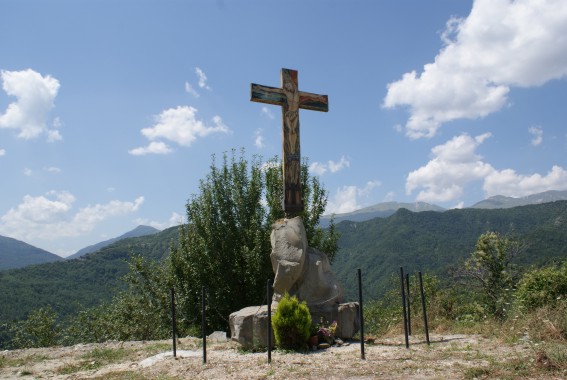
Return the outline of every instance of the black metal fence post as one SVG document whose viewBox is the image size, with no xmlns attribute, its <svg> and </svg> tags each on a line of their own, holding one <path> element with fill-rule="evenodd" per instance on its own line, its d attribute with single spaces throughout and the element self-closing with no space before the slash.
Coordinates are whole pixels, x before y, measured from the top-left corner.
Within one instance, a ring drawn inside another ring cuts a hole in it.
<svg viewBox="0 0 567 380">
<path fill-rule="evenodd" d="M 403 313 L 403 317 L 404 331 L 406 348 L 409 348 L 409 341 L 407 325 L 406 305 L 405 298 L 404 274 L 403 268 L 404 267 L 400 267 L 401 292 L 402 304 Z"/>
<path fill-rule="evenodd" d="M 272 344 L 271 337 L 272 333 L 271 326 L 271 282 L 269 278 L 267 281 L 267 316 L 268 314 L 267 323 L 267 334 L 268 362 L 270 365 L 271 361 L 271 356 Z"/>
<path fill-rule="evenodd" d="M 206 289 L 204 285 L 202 288 L 202 334 L 203 360 L 203 364 L 206 364 L 207 359 L 206 356 Z"/>
<path fill-rule="evenodd" d="M 412 335 L 411 318 L 410 297 L 410 284 L 409 273 L 406 273 L 406 287 L 407 291 L 406 294 L 407 314 L 408 333 L 410 337 Z"/>
<path fill-rule="evenodd" d="M 359 309 L 359 317 L 360 331 L 360 335 L 361 347 L 360 345 L 361 353 L 361 359 L 365 361 L 365 355 L 364 344 L 365 346 L 364 337 L 364 326 L 363 309 L 362 288 L 361 269 L 359 268 L 357 272 L 358 274 L 358 287 Z"/>
<path fill-rule="evenodd" d="M 428 323 L 426 310 L 426 306 L 424 290 L 423 286 L 422 273 L 420 272 L 418 273 L 419 277 L 419 283 L 421 296 L 421 300 L 423 312 L 423 316 L 425 331 L 427 344 L 430 345 L 429 333 L 428 328 Z"/>
<path fill-rule="evenodd" d="M 176 355 L 176 329 L 175 308 L 175 297 L 174 288 L 171 288 L 171 309 L 172 329 L 172 346 L 173 356 L 175 359 Z"/>
</svg>

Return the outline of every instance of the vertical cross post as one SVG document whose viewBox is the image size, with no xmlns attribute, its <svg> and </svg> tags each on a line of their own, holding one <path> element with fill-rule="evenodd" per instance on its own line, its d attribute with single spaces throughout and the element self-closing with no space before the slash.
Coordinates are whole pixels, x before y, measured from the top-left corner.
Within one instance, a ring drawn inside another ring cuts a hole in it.
<svg viewBox="0 0 567 380">
<path fill-rule="evenodd" d="M 408 325 L 407 323 L 406 304 L 405 295 L 404 278 L 404 274 L 403 267 L 400 267 L 400 273 L 401 291 L 403 318 L 403 322 L 405 341 L 406 348 L 409 349 Z"/>
<path fill-rule="evenodd" d="M 361 352 L 361 359 L 365 361 L 364 336 L 364 323 L 363 310 L 362 287 L 362 278 L 361 271 L 360 267 L 357 271 L 358 285 L 359 310 L 360 337 L 361 344 L 360 348 Z"/>
<path fill-rule="evenodd" d="M 284 211 L 288 215 L 295 215 L 301 213 L 304 208 L 303 200 L 301 194 L 301 183 L 300 176 L 301 166 L 300 145 L 299 108 L 325 112 L 328 112 L 328 96 L 298 91 L 298 71 L 281 68 L 281 88 L 270 87 L 251 83 L 251 101 L 277 105 L 282 106 L 282 130 L 283 138 L 282 169 L 284 189 L 283 204 Z"/>
<path fill-rule="evenodd" d="M 176 355 L 176 328 L 175 307 L 175 297 L 174 288 L 171 288 L 170 292 L 171 294 L 171 308 L 172 328 L 172 346 L 173 356 L 175 359 Z"/>
</svg>

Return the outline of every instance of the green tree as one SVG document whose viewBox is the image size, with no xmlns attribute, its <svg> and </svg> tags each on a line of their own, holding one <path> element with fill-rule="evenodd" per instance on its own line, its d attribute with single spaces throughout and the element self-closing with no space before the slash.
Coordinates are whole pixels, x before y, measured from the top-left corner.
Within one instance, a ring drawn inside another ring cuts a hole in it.
<svg viewBox="0 0 567 380">
<path fill-rule="evenodd" d="M 498 318 L 505 318 L 506 306 L 510 300 L 512 289 L 518 278 L 518 273 L 515 266 L 511 261 L 526 249 L 526 245 L 518 240 L 503 236 L 496 232 L 486 232 L 479 237 L 476 244 L 475 249 L 470 258 L 465 261 L 464 270 L 459 273 L 470 281 L 470 285 L 475 286 L 481 289 L 481 296 L 487 308 L 487 311 Z"/>
<path fill-rule="evenodd" d="M 57 322 L 57 315 L 51 307 L 47 306 L 39 309 L 35 309 L 31 312 L 26 320 L 15 322 L 10 329 L 13 337 L 9 345 L 15 348 L 25 348 L 48 347 L 57 345 L 59 341 L 60 328 Z"/>
<path fill-rule="evenodd" d="M 149 339 L 150 334 L 161 333 L 169 327 L 169 288 L 175 288 L 178 328 L 181 335 L 194 330 L 194 326 L 200 324 L 201 306 L 201 290 L 204 286 L 207 291 L 207 326 L 212 329 L 227 329 L 229 314 L 246 306 L 265 303 L 265 282 L 273 276 L 270 258 L 270 236 L 272 224 L 284 215 L 281 199 L 282 195 L 281 166 L 275 158 L 263 165 L 258 156 L 249 161 L 245 158 L 243 149 L 238 157 L 233 149 L 230 157 L 225 153 L 219 166 L 213 156 L 209 174 L 200 181 L 199 193 L 191 196 L 186 205 L 188 223 L 181 226 L 178 244 L 172 244 L 167 261 L 158 265 L 140 257 L 132 257 L 129 274 L 126 278 L 129 288 L 114 299 L 113 303 L 106 309 L 106 314 L 112 314 L 115 324 L 107 327 L 126 325 L 119 330 L 129 332 L 128 339 Z M 327 202 L 327 194 L 318 180 L 309 175 L 307 161 L 302 162 L 302 187 L 306 208 L 302 215 L 309 244 L 327 253 L 332 260 L 338 248 L 338 234 L 332 225 L 326 232 L 317 226 Z M 131 328 L 126 327 L 128 323 L 137 325 Z"/>
<path fill-rule="evenodd" d="M 530 310 L 545 306 L 553 307 L 560 299 L 567 299 L 567 260 L 560 265 L 556 266 L 550 266 L 537 269 L 533 269 L 525 273 L 518 284 L 516 295 L 520 305 Z"/>
</svg>

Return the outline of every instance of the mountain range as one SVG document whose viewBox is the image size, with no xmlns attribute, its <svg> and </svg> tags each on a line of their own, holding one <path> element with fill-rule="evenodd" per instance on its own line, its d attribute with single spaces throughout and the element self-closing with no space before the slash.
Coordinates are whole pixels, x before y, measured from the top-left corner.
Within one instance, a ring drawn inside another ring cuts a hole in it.
<svg viewBox="0 0 567 380">
<path fill-rule="evenodd" d="M 460 266 L 474 249 L 478 237 L 487 231 L 494 231 L 521 239 L 529 243 L 526 250 L 516 262 L 522 265 L 542 265 L 567 258 L 567 200 L 532 205 L 495 209 L 456 209 L 439 212 L 434 211 L 412 212 L 403 208 L 386 218 L 379 218 L 358 222 L 345 220 L 338 223 L 336 227 L 341 236 L 338 243 L 340 249 L 332 266 L 334 273 L 345 290 L 346 300 L 356 299 L 356 268 L 362 268 L 365 299 L 376 299 L 387 289 L 389 281 L 402 265 L 412 274 L 418 271 L 439 276 L 441 280 L 450 281 L 449 269 Z M 120 280 L 128 271 L 128 261 L 133 253 L 153 260 L 161 260 L 167 257 L 171 246 L 179 242 L 179 227 L 172 227 L 163 231 L 149 235 L 119 240 L 97 251 L 73 260 L 65 260 L 22 268 L 0 271 L 0 322 L 24 318 L 33 309 L 49 305 L 63 317 L 75 314 L 86 307 L 95 306 L 112 298 L 125 284 Z"/>
<path fill-rule="evenodd" d="M 406 203 L 394 202 L 384 202 L 371 206 L 367 207 L 347 213 L 328 215 L 324 215 L 321 219 L 320 224 L 324 227 L 328 227 L 331 217 L 336 224 L 344 220 L 353 221 L 364 221 L 376 218 L 385 218 L 393 214 L 399 209 L 404 208 L 413 212 L 432 211 L 443 212 L 448 210 L 440 206 L 423 202 Z M 563 200 L 567 200 L 567 191 L 558 191 L 553 190 L 522 197 L 508 197 L 499 195 L 490 197 L 475 204 L 469 207 L 475 209 L 503 209 L 534 204 L 538 204 Z"/>
<path fill-rule="evenodd" d="M 406 209 L 413 212 L 421 212 L 428 211 L 443 212 L 448 211 L 439 206 L 423 202 L 406 203 L 394 202 L 384 202 L 348 213 L 321 216 L 320 225 L 324 228 L 328 227 L 330 220 L 333 219 L 335 224 L 345 221 L 360 222 L 380 218 L 386 218 L 392 215 L 400 209 Z M 0 270 L 19 268 L 30 265 L 63 260 L 61 257 L 18 240 L 6 237 L 0 236 Z M 546 191 L 545 192 L 518 198 L 499 196 L 493 196 L 477 203 L 469 208 L 475 209 L 505 209 L 520 206 L 545 203 L 560 200 L 567 200 L 567 191 Z M 83 248 L 66 259 L 75 259 L 87 254 L 95 252 L 118 241 L 128 238 L 150 235 L 159 232 L 156 228 L 141 225 L 123 235 Z"/>
<path fill-rule="evenodd" d="M 149 235 L 159 232 L 156 228 L 148 226 L 140 225 L 134 229 L 118 237 L 114 238 L 83 248 L 67 258 L 63 258 L 59 256 L 16 239 L 0 236 L 0 270 L 22 268 L 30 265 L 47 263 L 65 260 L 75 259 L 90 253 L 98 251 L 111 244 L 124 239 Z"/>
</svg>

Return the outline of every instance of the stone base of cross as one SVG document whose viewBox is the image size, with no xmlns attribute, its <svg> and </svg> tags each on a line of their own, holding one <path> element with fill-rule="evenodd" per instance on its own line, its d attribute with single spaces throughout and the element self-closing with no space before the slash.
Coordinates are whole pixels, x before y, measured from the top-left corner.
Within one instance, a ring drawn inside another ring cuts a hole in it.
<svg viewBox="0 0 567 380">
<path fill-rule="evenodd" d="M 281 88 L 269 87 L 251 83 L 251 101 L 278 105 L 282 107 L 282 140 L 283 144 L 282 163 L 283 187 L 283 207 L 286 215 L 291 216 L 299 214 L 304 210 L 304 206 L 301 191 L 301 166 L 300 145 L 299 108 L 325 112 L 328 112 L 328 96 L 298 91 L 298 71 L 281 68 Z"/>
</svg>

